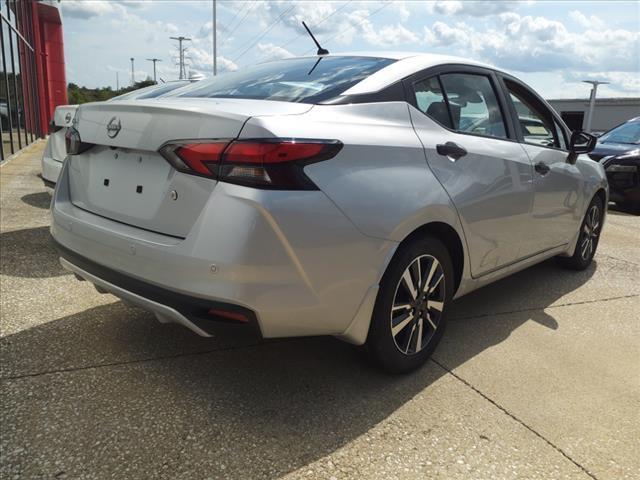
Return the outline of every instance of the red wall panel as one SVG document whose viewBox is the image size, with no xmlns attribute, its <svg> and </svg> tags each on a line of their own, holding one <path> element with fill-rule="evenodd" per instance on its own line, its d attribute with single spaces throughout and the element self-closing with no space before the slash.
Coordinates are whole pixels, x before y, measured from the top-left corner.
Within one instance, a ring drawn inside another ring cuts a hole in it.
<svg viewBox="0 0 640 480">
<path fill-rule="evenodd" d="M 58 8 L 40 3 L 35 3 L 33 11 L 34 37 L 34 46 L 37 62 L 37 87 L 39 94 L 39 102 L 41 131 L 46 132 L 48 128 L 48 124 L 53 116 L 56 106 L 68 104 L 66 77 L 64 57 L 64 46 L 62 25 Z"/>
</svg>

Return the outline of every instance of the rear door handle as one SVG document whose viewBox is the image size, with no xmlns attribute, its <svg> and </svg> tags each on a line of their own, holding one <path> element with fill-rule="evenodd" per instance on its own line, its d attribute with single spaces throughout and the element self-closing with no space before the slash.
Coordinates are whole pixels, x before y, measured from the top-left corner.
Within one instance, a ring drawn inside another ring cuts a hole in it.
<svg viewBox="0 0 640 480">
<path fill-rule="evenodd" d="M 545 175 L 550 171 L 550 167 L 546 164 L 542 162 L 538 162 L 534 167 L 536 172 L 537 172 L 541 175 Z"/>
<path fill-rule="evenodd" d="M 467 150 L 453 142 L 449 141 L 444 144 L 437 144 L 436 149 L 437 153 L 441 155 L 446 156 L 453 161 L 455 161 L 467 154 Z"/>
</svg>

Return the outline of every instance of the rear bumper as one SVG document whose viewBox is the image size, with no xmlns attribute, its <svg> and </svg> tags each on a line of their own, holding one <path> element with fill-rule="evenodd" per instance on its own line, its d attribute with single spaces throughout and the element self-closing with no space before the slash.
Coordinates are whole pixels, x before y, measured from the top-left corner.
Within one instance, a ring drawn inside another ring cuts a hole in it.
<svg viewBox="0 0 640 480">
<path fill-rule="evenodd" d="M 41 162 L 42 170 L 42 178 L 46 186 L 50 187 L 55 185 L 58 180 L 64 162 L 56 160 L 54 158 L 44 155 Z"/>
<path fill-rule="evenodd" d="M 63 267 L 83 279 L 91 282 L 97 287 L 114 295 L 129 303 L 154 313 L 160 322 L 171 322 L 180 324 L 202 336 L 210 336 L 226 328 L 241 328 L 253 331 L 257 334 L 261 334 L 254 312 L 236 305 L 221 303 L 177 293 L 127 276 L 98 264 L 75 253 L 54 241 L 54 244 L 60 255 L 60 261 Z M 227 312 L 234 312 L 245 318 L 247 322 L 237 322 L 227 321 L 223 318 L 211 316 L 208 312 L 212 309 Z"/>
<path fill-rule="evenodd" d="M 398 243 L 368 237 L 359 232 L 321 191 L 297 192 L 265 191 L 221 183 L 217 184 L 207 204 L 185 238 L 177 238 L 148 231 L 101 217 L 76 207 L 70 200 L 68 176 L 69 163 L 65 162 L 52 202 L 52 235 L 69 267 L 83 278 L 85 272 L 108 284 L 99 286 L 120 296 L 130 293 L 152 302 L 142 306 L 155 312 L 167 306 L 202 330 L 208 330 L 198 321 L 204 307 L 218 305 L 252 313 L 256 325 L 264 337 L 319 335 L 336 335 L 354 343 L 365 341 L 370 315 L 366 314 L 376 301 L 373 292 Z M 195 317 L 189 309 L 195 304 L 200 312 Z M 185 323 L 172 312 L 174 322 Z M 177 295 L 183 300 L 166 302 Z"/>
</svg>

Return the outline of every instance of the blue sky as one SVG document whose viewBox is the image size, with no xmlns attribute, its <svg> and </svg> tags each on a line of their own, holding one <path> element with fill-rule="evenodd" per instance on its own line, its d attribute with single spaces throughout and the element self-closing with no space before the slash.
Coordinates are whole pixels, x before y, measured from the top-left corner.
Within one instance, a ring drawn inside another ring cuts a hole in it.
<svg viewBox="0 0 640 480">
<path fill-rule="evenodd" d="M 300 23 L 304 19 L 323 45 L 331 51 L 392 50 L 442 53 L 477 59 L 510 71 L 531 85 L 547 98 L 576 98 L 588 96 L 589 86 L 580 81 L 587 78 L 612 82 L 599 90 L 599 96 L 640 96 L 640 2 L 590 1 L 432 1 L 385 0 L 365 1 L 312 1 L 217 0 L 219 73 L 270 59 L 313 53 L 315 49 Z M 212 74 L 212 0 L 122 0 L 62 0 L 68 81 L 91 87 L 115 85 L 117 71 L 121 86 L 130 83 L 130 56 L 135 58 L 136 79 L 141 80 L 152 74 L 152 64 L 144 59 L 155 57 L 163 59 L 158 65 L 159 75 L 165 80 L 177 78 L 177 46 L 169 37 L 180 35 L 191 37 L 188 53 L 190 71 Z"/>
</svg>

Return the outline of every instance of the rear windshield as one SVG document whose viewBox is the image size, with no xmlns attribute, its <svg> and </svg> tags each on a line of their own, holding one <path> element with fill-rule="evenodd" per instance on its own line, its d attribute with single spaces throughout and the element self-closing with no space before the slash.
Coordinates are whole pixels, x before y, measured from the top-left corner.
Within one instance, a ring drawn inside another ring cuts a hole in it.
<svg viewBox="0 0 640 480">
<path fill-rule="evenodd" d="M 191 83 L 188 81 L 176 81 L 163 84 L 154 85 L 120 95 L 112 98 L 111 100 L 115 100 L 119 101 L 124 100 L 135 100 L 155 98 L 182 87 Z"/>
<path fill-rule="evenodd" d="M 202 81 L 173 95 L 184 97 L 233 98 L 256 99 L 308 103 L 317 103 L 334 97 L 374 73 L 395 61 L 391 59 L 364 57 L 308 57 L 274 61 L 245 68 L 236 72 L 227 73 L 206 81 Z"/>
</svg>

